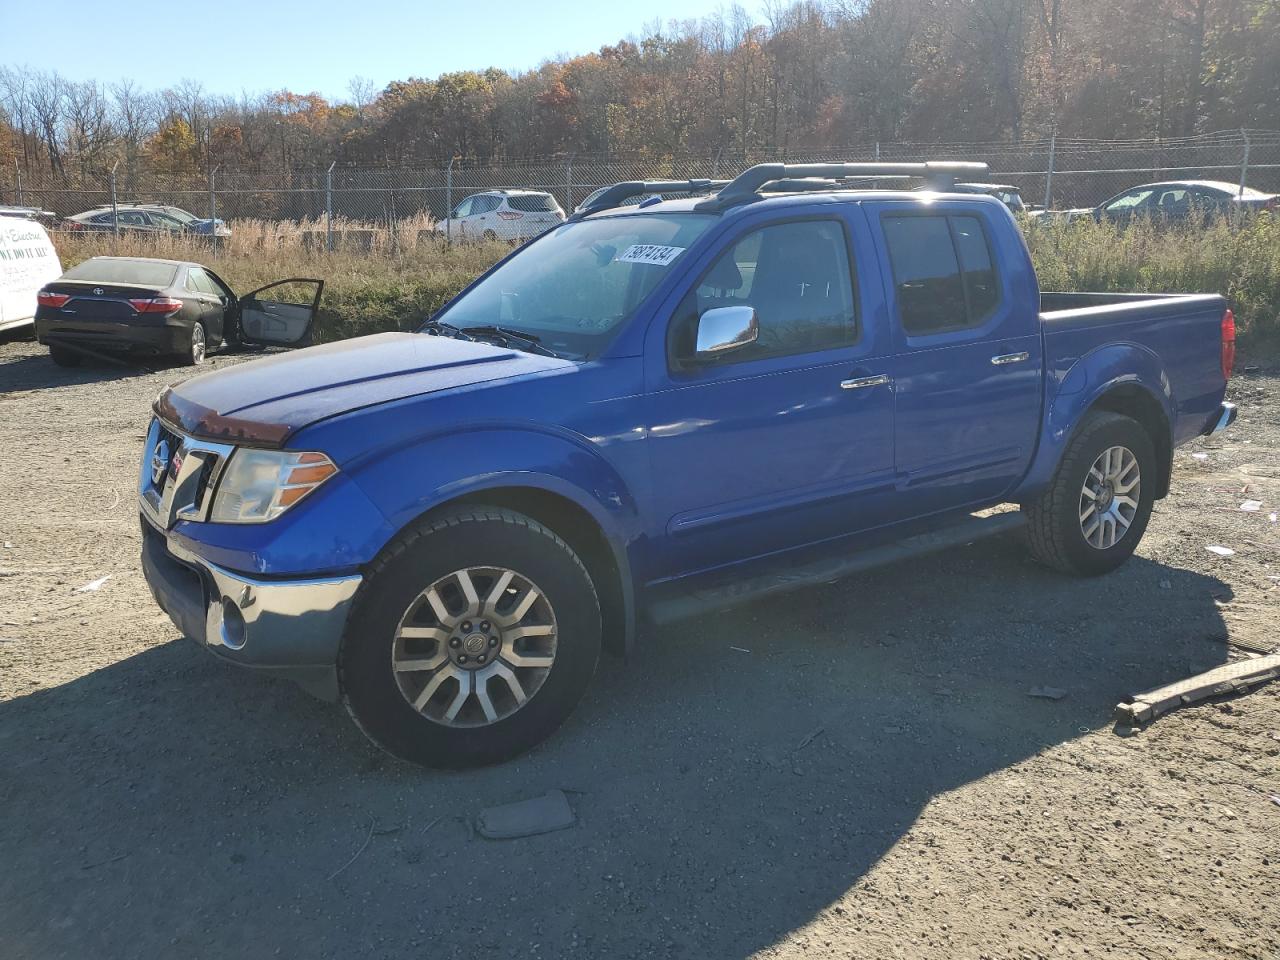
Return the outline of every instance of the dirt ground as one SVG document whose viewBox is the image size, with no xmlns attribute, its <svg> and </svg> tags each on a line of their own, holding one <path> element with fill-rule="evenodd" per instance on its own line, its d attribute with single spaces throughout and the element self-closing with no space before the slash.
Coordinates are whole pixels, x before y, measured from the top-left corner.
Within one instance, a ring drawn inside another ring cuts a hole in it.
<svg viewBox="0 0 1280 960">
<path fill-rule="evenodd" d="M 513 763 L 468 774 L 438 774 L 398 764 L 368 745 L 343 712 L 290 686 L 233 670 L 181 638 L 152 602 L 140 573 L 133 485 L 151 399 L 184 370 L 58 369 L 32 341 L 0 343 L 0 957 L 19 958 L 335 957 L 866 958 L 1275 958 L 1280 951 L 1280 682 L 1237 698 L 1180 710 L 1129 736 L 1112 728 L 1112 707 L 1127 695 L 1280 644 L 1280 377 L 1247 372 L 1231 386 L 1243 420 L 1223 437 L 1178 450 L 1172 496 L 1160 503 L 1137 557 L 1111 577 L 1071 581 L 1030 565 L 1015 539 L 984 542 L 930 559 L 648 632 L 633 663 L 606 662 L 585 702 L 552 742 Z M 480 809 L 563 788 L 578 817 L 573 829 L 515 841 L 482 840 L 472 826 Z M 1039 684 L 1067 690 L 1057 702 L 1027 696 Z"/>
</svg>

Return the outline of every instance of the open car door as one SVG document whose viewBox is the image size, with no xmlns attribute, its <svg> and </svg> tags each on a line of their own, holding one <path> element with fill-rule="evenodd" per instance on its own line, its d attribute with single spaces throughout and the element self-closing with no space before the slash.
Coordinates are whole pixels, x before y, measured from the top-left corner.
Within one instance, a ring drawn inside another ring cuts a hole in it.
<svg viewBox="0 0 1280 960">
<path fill-rule="evenodd" d="M 239 299 L 240 338 L 243 343 L 280 346 L 297 346 L 307 342 L 315 319 L 324 284 L 321 279 L 291 278 L 274 282 L 246 294 Z M 263 298 L 266 291 L 272 291 L 272 299 Z"/>
</svg>

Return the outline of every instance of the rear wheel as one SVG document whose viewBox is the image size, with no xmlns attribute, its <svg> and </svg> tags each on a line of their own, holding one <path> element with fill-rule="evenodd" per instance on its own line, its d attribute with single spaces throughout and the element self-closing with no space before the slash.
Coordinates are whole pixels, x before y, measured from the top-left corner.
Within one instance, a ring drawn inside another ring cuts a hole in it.
<svg viewBox="0 0 1280 960">
<path fill-rule="evenodd" d="M 338 660 L 344 701 L 357 724 L 374 742 L 396 756 L 431 767 L 462 768 L 498 762 L 522 753 L 550 735 L 574 709 L 594 672 L 601 644 L 601 615 L 591 578 L 573 550 L 553 532 L 524 515 L 496 508 L 471 508 L 440 516 L 401 538 L 371 569 L 354 608 Z"/>
<path fill-rule="evenodd" d="M 203 324 L 198 321 L 192 324 L 187 351 L 183 358 L 186 365 L 198 365 L 203 363 L 206 356 L 207 344 L 206 333 Z"/>
<path fill-rule="evenodd" d="M 57 365 L 64 367 L 77 367 L 81 365 L 83 359 L 83 355 L 76 351 L 71 350 L 64 347 L 51 345 L 49 349 L 52 361 Z"/>
<path fill-rule="evenodd" d="M 1052 483 L 1036 502 L 1025 506 L 1031 551 L 1038 560 L 1063 572 L 1084 576 L 1100 575 L 1116 568 L 1133 554 L 1148 524 L 1154 500 L 1156 462 L 1152 440 L 1141 425 L 1129 418 L 1109 411 L 1089 414 L 1071 439 Z"/>
</svg>

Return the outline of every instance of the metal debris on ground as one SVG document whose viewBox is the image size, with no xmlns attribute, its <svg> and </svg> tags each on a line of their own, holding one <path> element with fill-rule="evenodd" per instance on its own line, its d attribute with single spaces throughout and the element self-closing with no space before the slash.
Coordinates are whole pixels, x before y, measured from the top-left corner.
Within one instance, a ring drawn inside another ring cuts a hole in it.
<svg viewBox="0 0 1280 960">
<path fill-rule="evenodd" d="M 1115 718 L 1118 723 L 1134 725 L 1148 722 L 1181 706 L 1192 704 L 1214 696 L 1244 692 L 1256 686 L 1280 676 L 1280 653 L 1226 664 L 1180 681 L 1136 695 L 1115 707 Z"/>
<path fill-rule="evenodd" d="M 563 791 L 554 789 L 543 796 L 528 800 L 487 808 L 478 814 L 476 826 L 479 833 L 488 839 L 512 839 L 536 835 L 565 829 L 573 825 L 575 821 L 573 812 Z"/>
<path fill-rule="evenodd" d="M 1055 700 L 1060 700 L 1066 697 L 1068 692 L 1066 689 L 1049 686 L 1037 686 L 1030 688 L 1027 692 L 1028 696 L 1036 698 Z"/>
</svg>

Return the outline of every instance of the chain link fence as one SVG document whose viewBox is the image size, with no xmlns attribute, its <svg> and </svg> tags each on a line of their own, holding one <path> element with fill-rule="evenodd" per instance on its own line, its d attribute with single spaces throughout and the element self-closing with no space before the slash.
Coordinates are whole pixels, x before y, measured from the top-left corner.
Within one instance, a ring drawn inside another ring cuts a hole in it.
<svg viewBox="0 0 1280 960">
<path fill-rule="evenodd" d="M 16 168 L 0 172 L 0 204 L 38 207 L 63 217 L 115 202 L 151 202 L 177 205 L 200 217 L 287 222 L 332 241 L 332 232 L 418 220 L 424 231 L 466 197 L 481 190 L 516 188 L 549 191 L 568 212 L 595 189 L 620 181 L 646 179 L 730 178 L 754 163 L 767 161 L 982 160 L 990 165 L 989 181 L 1018 186 L 1026 202 L 1055 208 L 1094 205 L 1136 184 L 1160 180 L 1207 179 L 1280 193 L 1280 131 L 1239 130 L 1177 140 L 1097 140 L 1061 137 L 1021 143 L 883 143 L 849 147 L 788 151 L 786 155 L 746 155 L 725 150 L 714 156 L 653 159 L 572 155 L 530 160 L 480 163 L 460 159 L 434 164 L 372 167 L 323 163 L 259 173 L 217 168 L 189 176 L 147 172 L 139 161 L 107 170 L 64 157 L 60 170 Z"/>
</svg>

